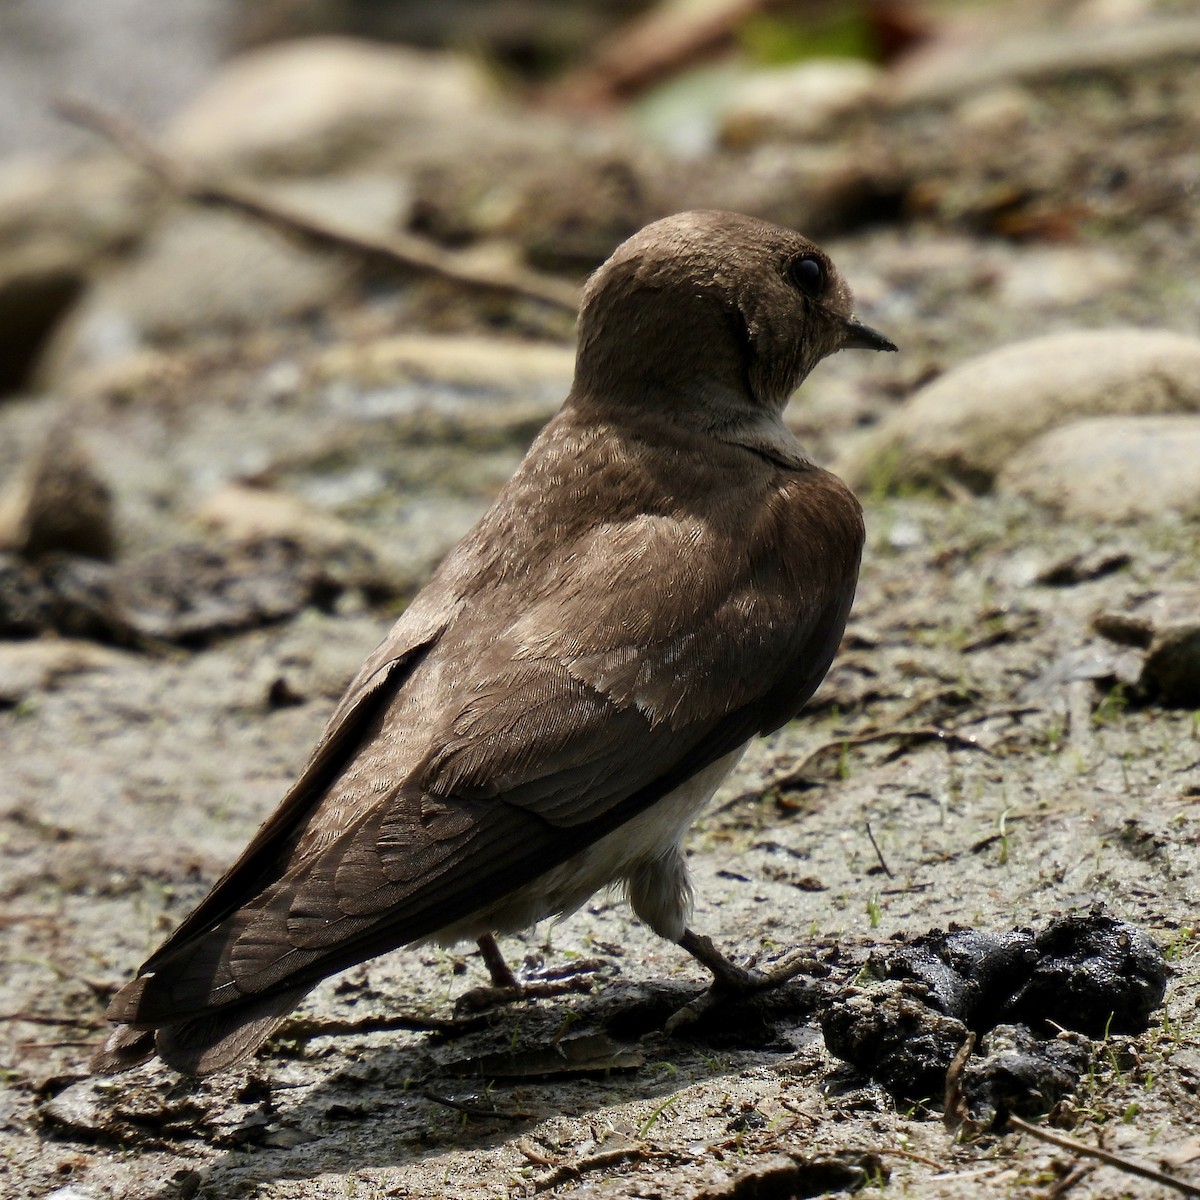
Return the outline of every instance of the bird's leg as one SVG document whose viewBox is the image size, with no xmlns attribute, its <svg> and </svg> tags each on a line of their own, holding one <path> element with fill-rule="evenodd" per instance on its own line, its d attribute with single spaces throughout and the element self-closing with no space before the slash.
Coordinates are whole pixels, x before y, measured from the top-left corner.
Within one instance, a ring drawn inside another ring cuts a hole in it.
<svg viewBox="0 0 1200 1200">
<path fill-rule="evenodd" d="M 472 1012 L 519 1000 L 540 999 L 575 992 L 591 992 L 591 977 L 577 974 L 562 979 L 521 983 L 506 961 L 493 936 L 490 932 L 477 939 L 478 948 L 491 977 L 491 985 L 471 989 L 460 996 L 455 1006 L 457 1012 Z"/>
<path fill-rule="evenodd" d="M 771 971 L 749 970 L 734 963 L 718 951 L 710 938 L 687 929 L 677 943 L 712 973 L 714 982 L 708 989 L 671 1016 L 665 1026 L 666 1032 L 670 1034 L 695 1021 L 704 1013 L 732 996 L 769 989 L 787 982 L 816 964 L 810 956 L 801 954 L 786 959 Z"/>
<path fill-rule="evenodd" d="M 520 984 L 504 957 L 491 933 L 486 933 L 477 940 L 479 951 L 491 977 L 493 987 L 499 989 L 520 990 Z"/>
</svg>

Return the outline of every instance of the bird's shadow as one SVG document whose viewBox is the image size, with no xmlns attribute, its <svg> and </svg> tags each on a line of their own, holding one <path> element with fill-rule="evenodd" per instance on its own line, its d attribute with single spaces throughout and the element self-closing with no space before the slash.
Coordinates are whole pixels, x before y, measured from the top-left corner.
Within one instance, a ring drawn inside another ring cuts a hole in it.
<svg viewBox="0 0 1200 1200">
<path fill-rule="evenodd" d="M 198 1136 L 223 1153 L 195 1170 L 177 1170 L 147 1197 L 155 1200 L 200 1195 L 228 1195 L 271 1182 L 372 1169 L 403 1168 L 448 1153 L 494 1148 L 517 1139 L 551 1116 L 579 1116 L 635 1100 L 659 1100 L 696 1083 L 791 1054 L 813 1034 L 809 1022 L 820 1003 L 810 984 L 799 981 L 710 1010 L 680 1036 L 666 1036 L 662 1027 L 669 1016 L 696 996 L 696 987 L 612 979 L 595 995 L 513 1006 L 461 1037 L 421 1034 L 275 1039 L 250 1070 L 208 1080 L 175 1080 L 162 1067 L 143 1068 L 143 1085 L 157 1095 L 158 1111 L 178 1114 L 184 1119 L 124 1121 L 117 1139 L 125 1150 L 186 1154 Z M 305 1078 L 321 1060 L 341 1060 L 313 1086 Z M 77 1140 L 81 1131 L 59 1130 L 53 1136 Z M 128 1111 L 130 1091 L 121 1091 Z"/>
</svg>

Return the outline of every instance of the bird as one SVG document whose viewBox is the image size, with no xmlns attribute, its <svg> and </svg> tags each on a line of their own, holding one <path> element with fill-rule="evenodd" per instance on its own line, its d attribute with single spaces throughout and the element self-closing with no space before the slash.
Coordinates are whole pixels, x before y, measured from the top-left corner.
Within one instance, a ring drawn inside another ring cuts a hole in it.
<svg viewBox="0 0 1200 1200">
<path fill-rule="evenodd" d="M 403 945 L 477 940 L 499 982 L 506 971 L 494 939 L 574 911 L 602 887 L 617 885 L 642 923 L 699 959 L 719 985 L 751 984 L 755 977 L 690 928 L 694 896 L 682 845 L 687 831 L 750 742 L 794 719 L 830 668 L 852 606 L 865 537 L 861 506 L 843 482 L 813 463 L 782 417 L 791 394 L 822 358 L 846 348 L 894 351 L 896 345 L 854 315 L 851 293 L 824 250 L 790 229 L 728 211 L 692 211 L 658 219 L 624 241 L 583 287 L 572 388 L 489 509 L 446 557 L 352 680 L 297 780 L 230 869 L 112 1000 L 105 1015 L 117 1026 L 91 1059 L 94 1072 L 113 1074 L 156 1057 L 183 1074 L 206 1075 L 245 1060 L 321 979 Z"/>
</svg>

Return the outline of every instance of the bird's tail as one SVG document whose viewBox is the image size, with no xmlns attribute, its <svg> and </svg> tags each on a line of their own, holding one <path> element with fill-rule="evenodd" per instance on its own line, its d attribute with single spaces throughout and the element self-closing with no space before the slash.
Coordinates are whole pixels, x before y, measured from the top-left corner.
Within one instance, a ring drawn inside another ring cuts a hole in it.
<svg viewBox="0 0 1200 1200">
<path fill-rule="evenodd" d="M 93 1073 L 112 1074 L 133 1068 L 156 1055 L 181 1074 L 206 1075 L 228 1068 L 252 1054 L 311 988 L 310 984 L 265 996 L 254 996 L 175 1022 L 167 1021 L 155 1027 L 141 1027 L 137 1023 L 119 1024 L 89 1062 Z M 110 1009 L 136 1012 L 138 1000 L 147 982 L 145 975 L 131 982 L 117 994 Z"/>
</svg>

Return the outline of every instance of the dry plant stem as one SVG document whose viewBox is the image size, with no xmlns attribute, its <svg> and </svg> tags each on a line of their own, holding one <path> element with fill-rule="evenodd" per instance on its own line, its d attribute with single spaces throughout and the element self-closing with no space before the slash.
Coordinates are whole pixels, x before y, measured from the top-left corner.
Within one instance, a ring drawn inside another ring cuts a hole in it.
<svg viewBox="0 0 1200 1200">
<path fill-rule="evenodd" d="M 578 1160 L 572 1164 L 564 1164 L 558 1167 L 548 1176 L 534 1184 L 534 1191 L 541 1192 L 581 1178 L 584 1174 L 618 1165 L 624 1162 L 643 1162 L 655 1157 L 664 1157 L 639 1146 L 629 1146 L 609 1151 L 603 1151 L 587 1158 Z"/>
<path fill-rule="evenodd" d="M 1056 1200 L 1065 1195 L 1076 1185 L 1084 1180 L 1096 1170 L 1096 1164 L 1091 1163 L 1077 1166 L 1048 1188 L 1044 1195 L 1042 1200 Z"/>
<path fill-rule="evenodd" d="M 579 292 L 572 284 L 528 270 L 505 270 L 471 264 L 459 255 L 413 235 L 396 233 L 381 238 L 356 233 L 292 208 L 248 187 L 209 183 L 195 176 L 188 168 L 161 151 L 131 123 L 92 104 L 78 99 L 59 99 L 54 108 L 64 118 L 103 137 L 183 199 L 199 205 L 232 210 L 320 248 L 353 253 L 371 261 L 419 274 L 429 275 L 474 289 L 534 300 L 574 314 L 578 309 Z"/>
<path fill-rule="evenodd" d="M 1168 1186 L 1187 1196 L 1200 1197 L 1200 1187 L 1098 1147 L 1093 1146 L 1063 1134 L 1053 1132 L 1027 1122 L 1016 1116 L 1009 1116 L 1007 1121 L 1012 1128 L 1048 1143 L 1077 1154 L 1095 1158 L 1122 1171 Z"/>
<path fill-rule="evenodd" d="M 846 746 L 865 745 L 881 741 L 900 740 L 906 743 L 899 752 L 903 752 L 911 744 L 939 740 L 951 748 L 966 749 L 992 755 L 991 750 L 972 737 L 931 726 L 913 727 L 892 727 L 831 739 L 814 749 L 785 773 L 772 781 L 773 786 L 783 786 L 803 780 L 805 769 L 817 759 L 833 750 L 841 751 Z"/>
<path fill-rule="evenodd" d="M 610 107 L 709 58 L 734 43 L 740 25 L 757 14 L 785 7 L 783 0 L 717 0 L 702 4 L 681 5 L 667 0 L 628 21 L 599 43 L 588 61 L 544 93 L 547 107 L 563 103 L 585 108 Z M 805 10 L 830 8 L 820 0 L 806 0 Z"/>
<path fill-rule="evenodd" d="M 865 826 L 868 837 L 875 851 L 880 866 L 888 878 L 894 878 L 893 872 L 890 869 L 884 857 L 872 830 L 870 823 L 866 822 Z"/>
<path fill-rule="evenodd" d="M 325 1036 L 351 1036 L 379 1032 L 401 1031 L 431 1033 L 451 1037 L 484 1028 L 488 1025 L 486 1018 L 449 1019 L 425 1018 L 397 1015 L 393 1016 L 370 1017 L 354 1020 L 318 1019 L 299 1017 L 290 1018 L 281 1025 L 274 1035 L 277 1039 L 306 1039 Z"/>
<path fill-rule="evenodd" d="M 455 1100 L 426 1089 L 421 1092 L 422 1097 L 433 1103 L 446 1107 L 470 1117 L 486 1119 L 519 1120 L 529 1120 L 532 1114 L 524 1111 L 511 1112 Z"/>
<path fill-rule="evenodd" d="M 972 1030 L 967 1036 L 951 1063 L 946 1075 L 943 1116 L 943 1122 L 947 1129 L 953 1132 L 970 1123 L 970 1116 L 961 1087 L 961 1077 L 976 1043 L 976 1035 Z"/>
<path fill-rule="evenodd" d="M 894 1156 L 921 1163 L 943 1173 L 947 1171 L 946 1165 L 931 1157 L 912 1151 L 896 1147 L 880 1147 L 873 1150 L 875 1154 Z"/>
</svg>

